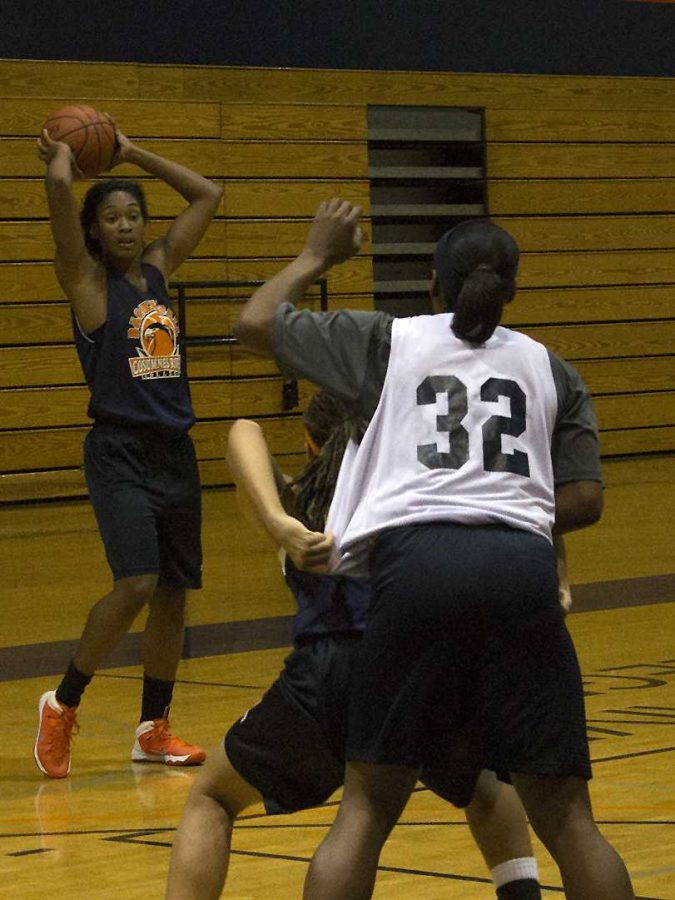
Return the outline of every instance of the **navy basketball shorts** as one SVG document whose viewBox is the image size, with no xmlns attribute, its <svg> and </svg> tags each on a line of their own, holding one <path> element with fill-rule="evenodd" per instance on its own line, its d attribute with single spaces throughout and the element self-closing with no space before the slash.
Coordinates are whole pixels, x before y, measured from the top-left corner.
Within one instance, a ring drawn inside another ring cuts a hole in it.
<svg viewBox="0 0 675 900">
<path fill-rule="evenodd" d="M 145 574 L 157 574 L 159 586 L 196 589 L 201 587 L 201 497 L 198 468 L 193 443 L 187 434 L 170 437 L 145 430 L 100 425 L 92 428 L 85 441 L 85 471 L 89 493 L 114 580 Z"/>
<path fill-rule="evenodd" d="M 350 690 L 361 640 L 360 634 L 307 639 L 299 644 L 285 661 L 284 668 L 279 677 L 258 703 L 230 728 L 224 739 L 225 752 L 236 771 L 261 794 L 268 814 L 288 813 L 322 804 L 343 785 L 345 764 L 344 757 Z M 474 765 L 453 759 L 451 766 L 421 775 L 421 780 L 437 794 L 458 806 L 465 806 L 471 801 L 479 772 Z"/>
<path fill-rule="evenodd" d="M 322 804 L 342 785 L 344 777 L 344 745 L 351 678 L 360 642 L 360 634 L 302 640 L 286 659 L 279 677 L 258 703 L 230 728 L 225 737 L 225 752 L 236 771 L 262 795 L 267 813 L 286 813 Z"/>
<path fill-rule="evenodd" d="M 541 536 L 502 526 L 465 526 L 441 522 L 391 529 L 377 537 L 370 559 L 373 600 L 355 674 L 346 751 L 347 760 L 443 769 L 452 753 L 464 754 L 477 766 L 507 777 L 510 772 L 539 775 L 591 777 L 580 669 L 559 601 L 555 559 L 552 545 Z"/>
</svg>

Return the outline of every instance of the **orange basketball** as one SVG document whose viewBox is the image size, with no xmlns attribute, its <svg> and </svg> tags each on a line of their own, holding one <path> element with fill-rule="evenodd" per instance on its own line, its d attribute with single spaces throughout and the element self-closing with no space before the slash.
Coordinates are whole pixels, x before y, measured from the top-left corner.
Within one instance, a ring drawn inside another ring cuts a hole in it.
<svg viewBox="0 0 675 900">
<path fill-rule="evenodd" d="M 45 122 L 44 126 L 52 139 L 67 143 L 72 149 L 78 168 L 86 175 L 91 177 L 106 171 L 110 168 L 116 150 L 115 127 L 109 117 L 89 106 L 77 105 L 70 105 L 60 109 Z"/>
</svg>

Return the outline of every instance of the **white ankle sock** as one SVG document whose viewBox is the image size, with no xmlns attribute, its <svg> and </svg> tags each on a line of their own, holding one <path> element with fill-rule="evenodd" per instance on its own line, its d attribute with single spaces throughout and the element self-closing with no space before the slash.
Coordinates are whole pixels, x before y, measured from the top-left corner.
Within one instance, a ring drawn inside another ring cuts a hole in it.
<svg viewBox="0 0 675 900">
<path fill-rule="evenodd" d="M 491 869 L 490 873 L 496 888 L 513 881 L 528 879 L 538 880 L 538 871 L 536 859 L 533 857 L 522 857 L 508 860 Z"/>
</svg>

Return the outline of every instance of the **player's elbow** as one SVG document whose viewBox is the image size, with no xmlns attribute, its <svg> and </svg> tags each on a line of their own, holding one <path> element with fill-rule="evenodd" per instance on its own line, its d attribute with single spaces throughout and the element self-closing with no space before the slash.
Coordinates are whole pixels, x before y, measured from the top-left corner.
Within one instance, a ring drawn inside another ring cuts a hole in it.
<svg viewBox="0 0 675 900">
<path fill-rule="evenodd" d="M 227 454 L 229 463 L 231 454 L 236 451 L 241 442 L 252 438 L 257 438 L 262 435 L 262 430 L 258 424 L 252 420 L 242 418 L 236 420 L 230 428 L 228 435 L 227 448 Z"/>
<path fill-rule="evenodd" d="M 272 355 L 272 323 L 246 304 L 239 314 L 233 325 L 232 334 L 241 345 L 252 352 L 268 356 Z"/>
<path fill-rule="evenodd" d="M 212 181 L 206 181 L 204 188 L 204 199 L 208 204 L 214 216 L 219 209 L 224 193 L 222 186 Z"/>
<path fill-rule="evenodd" d="M 604 502 L 602 485 L 598 482 L 592 481 L 578 481 L 557 486 L 555 494 L 556 504 L 556 512 L 555 533 L 562 533 L 588 527 L 597 523 L 601 519 Z"/>
</svg>

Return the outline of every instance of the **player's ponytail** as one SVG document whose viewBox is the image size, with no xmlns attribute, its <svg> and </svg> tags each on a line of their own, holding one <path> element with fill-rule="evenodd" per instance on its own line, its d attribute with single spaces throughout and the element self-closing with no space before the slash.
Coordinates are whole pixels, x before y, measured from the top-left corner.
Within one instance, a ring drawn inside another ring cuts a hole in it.
<svg viewBox="0 0 675 900">
<path fill-rule="evenodd" d="M 448 310 L 454 312 L 452 330 L 457 337 L 477 345 L 489 340 L 501 319 L 504 304 L 509 302 L 515 294 L 515 281 L 518 265 L 519 251 L 514 239 L 502 228 L 486 220 L 473 220 L 461 224 L 442 236 L 436 248 L 434 262 L 440 288 Z"/>
<path fill-rule="evenodd" d="M 500 320 L 506 295 L 502 278 L 489 263 L 481 263 L 464 279 L 455 305 L 452 329 L 456 336 L 475 344 L 483 343 L 491 337 Z"/>
</svg>

